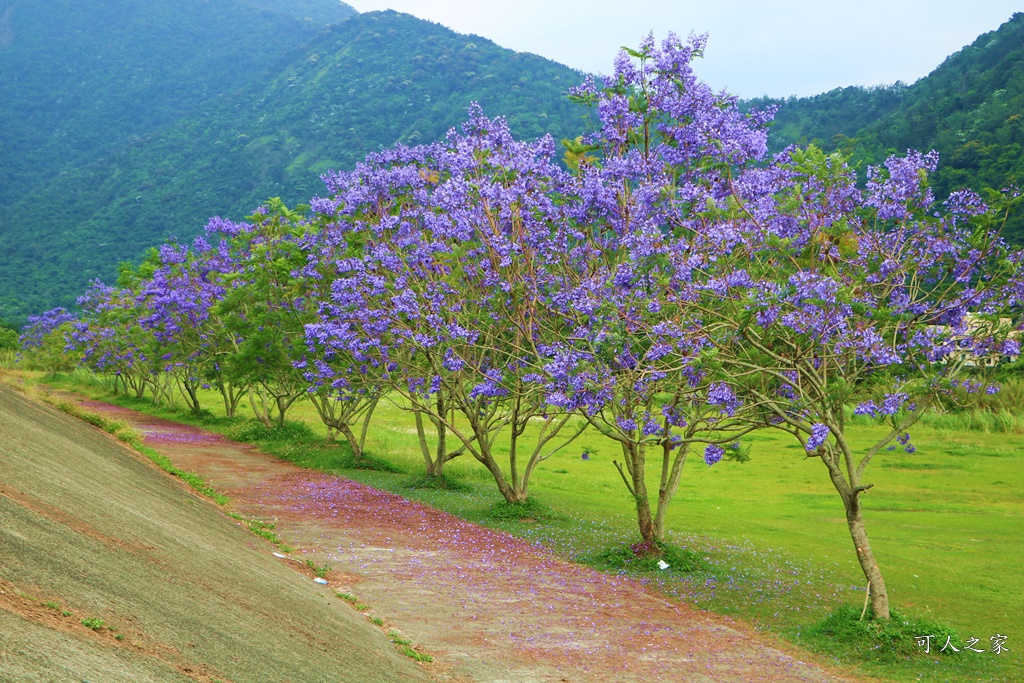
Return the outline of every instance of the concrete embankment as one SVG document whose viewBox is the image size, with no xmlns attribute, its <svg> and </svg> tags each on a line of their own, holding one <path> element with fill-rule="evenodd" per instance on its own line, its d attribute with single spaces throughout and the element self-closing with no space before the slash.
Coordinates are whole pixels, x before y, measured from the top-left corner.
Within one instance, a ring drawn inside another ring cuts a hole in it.
<svg viewBox="0 0 1024 683">
<path fill-rule="evenodd" d="M 427 681 L 431 676 L 391 646 L 386 636 L 331 593 L 272 555 L 273 547 L 232 522 L 221 510 L 99 430 L 31 400 L 0 383 L 0 682 L 88 681 L 93 683 L 190 681 L 215 682 Z"/>
</svg>

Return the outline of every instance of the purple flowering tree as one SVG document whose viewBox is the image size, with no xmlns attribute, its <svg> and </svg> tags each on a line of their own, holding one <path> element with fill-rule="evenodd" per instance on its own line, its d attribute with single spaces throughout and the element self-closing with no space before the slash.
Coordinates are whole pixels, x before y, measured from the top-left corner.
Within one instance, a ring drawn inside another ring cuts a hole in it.
<svg viewBox="0 0 1024 683">
<path fill-rule="evenodd" d="M 734 98 L 713 92 L 694 76 L 690 62 L 703 51 L 703 37 L 683 41 L 672 35 L 658 47 L 651 36 L 637 49 L 620 52 L 613 73 L 599 89 L 591 80 L 571 92 L 574 99 L 595 108 L 600 126 L 593 135 L 567 143 L 566 164 L 577 171 L 571 185 L 564 186 L 562 199 L 572 230 L 569 257 L 561 260 L 551 305 L 563 319 L 563 336 L 545 350 L 553 358 L 545 367 L 550 393 L 547 401 L 565 410 L 578 410 L 597 431 L 620 444 L 622 459 L 614 462 L 635 503 L 644 552 L 657 553 L 664 536 L 664 517 L 679 485 L 687 457 L 693 447 L 702 447 L 709 466 L 726 456 L 743 458 L 736 439 L 757 428 L 762 411 L 757 401 L 739 401 L 731 377 L 719 371 L 699 330 L 700 322 L 679 292 L 687 285 L 691 268 L 719 245 L 688 229 L 692 218 L 708 202 L 727 195 L 730 174 L 761 157 L 766 152 L 764 125 L 771 112 L 740 113 Z M 659 481 L 653 499 L 647 483 L 653 464 Z"/>
<path fill-rule="evenodd" d="M 200 413 L 199 388 L 210 382 L 221 391 L 227 416 L 234 415 L 241 392 L 227 381 L 219 367 L 230 348 L 223 322 L 211 313 L 225 292 L 220 281 L 223 275 L 233 270 L 201 236 L 188 248 L 175 244 L 163 245 L 158 252 L 158 262 L 151 276 L 140 282 L 138 301 L 147 313 L 140 321 L 142 326 L 152 331 L 156 339 L 168 349 L 161 357 L 166 373 L 173 377 L 186 404 L 193 413 Z"/>
<path fill-rule="evenodd" d="M 330 442 L 340 433 L 347 442 L 357 466 L 367 463 L 365 444 L 370 422 L 384 390 L 383 367 L 364 358 L 357 359 L 347 348 L 330 343 L 330 337 L 316 333 L 324 310 L 331 308 L 332 290 L 346 288 L 346 283 L 340 280 L 337 259 L 345 259 L 348 244 L 331 239 L 332 218 L 320 212 L 313 212 L 310 218 L 304 218 L 296 229 L 287 252 L 291 260 L 294 288 L 290 295 L 295 298 L 298 327 L 294 331 L 304 342 L 300 357 L 293 361 L 294 368 L 302 374 L 307 386 L 307 395 L 327 429 Z"/>
<path fill-rule="evenodd" d="M 81 364 L 97 372 L 113 377 L 115 393 L 131 391 L 137 398 L 143 397 L 149 388 L 155 402 L 170 401 L 169 385 L 161 372 L 165 362 L 160 358 L 168 352 L 150 331 L 139 322 L 148 314 L 139 301 L 135 290 L 151 269 L 153 263 L 149 260 L 136 269 L 122 269 L 118 287 L 108 287 L 97 280 L 77 302 L 82 313 L 69 336 L 69 346 L 78 352 Z"/>
<path fill-rule="evenodd" d="M 809 457 L 819 459 L 843 503 L 851 537 L 869 588 L 874 618 L 889 619 L 889 596 L 865 528 L 863 495 L 873 487 L 865 478 L 872 459 L 897 447 L 913 453 L 908 431 L 937 399 L 958 386 L 958 376 L 994 350 L 1013 351 L 1008 326 L 999 317 L 1014 313 L 1008 306 L 1019 308 L 1009 289 L 1019 275 L 1019 260 L 997 236 L 1006 208 L 990 209 L 972 192 L 956 193 L 936 212 L 926 177 L 935 168 L 936 156 L 911 153 L 869 170 L 867 187 L 862 191 L 840 155 L 827 156 L 813 148 L 787 151 L 767 167 L 736 175 L 725 200 L 717 199 L 691 221 L 692 230 L 715 242 L 679 293 L 700 321 L 702 342 L 714 351 L 715 364 L 736 382 L 741 400 L 755 402 L 769 412 L 771 425 L 794 436 Z M 854 413 L 874 417 L 889 429 L 868 448 L 858 448 L 849 440 L 850 405 Z"/>
<path fill-rule="evenodd" d="M 159 333 L 174 340 L 178 356 L 197 366 L 198 376 L 220 393 L 227 417 L 233 417 L 243 396 L 251 396 L 252 388 L 243 350 L 244 339 L 239 332 L 246 322 L 234 320 L 240 307 L 225 302 L 230 287 L 234 289 L 236 299 L 244 299 L 245 281 L 240 279 L 245 259 L 250 255 L 246 242 L 254 228 L 251 223 L 238 223 L 214 216 L 207 224 L 204 237 L 196 238 L 190 250 L 161 251 L 163 258 L 145 293 L 150 299 L 153 313 L 147 322 Z M 263 415 L 265 426 L 272 422 L 264 409 L 254 414 Z"/>
<path fill-rule="evenodd" d="M 445 142 L 417 148 L 399 148 L 369 157 L 353 174 L 337 174 L 327 179 L 333 198 L 313 204 L 332 218 L 335 227 L 322 233 L 326 239 L 347 245 L 351 258 L 335 260 L 341 274 L 319 324 L 306 329 L 312 342 L 345 349 L 361 361 L 383 368 L 391 390 L 415 413 L 428 474 L 440 474 L 445 460 L 465 452 L 488 468 L 505 500 L 516 503 L 526 500 L 530 476 L 536 466 L 582 430 L 568 427 L 574 416 L 546 404 L 538 349 L 553 333 L 542 290 L 547 260 L 564 251 L 561 214 L 551 190 L 563 175 L 552 161 L 553 145 L 549 138 L 531 144 L 514 141 L 502 119 L 488 120 L 473 106 L 462 134 L 452 131 Z M 423 421 L 435 427 L 437 451 L 429 452 Z M 502 464 L 495 452 L 499 441 L 509 445 L 507 465 Z M 453 437 L 458 448 L 447 451 L 447 437 Z"/>
<path fill-rule="evenodd" d="M 430 369 L 436 365 L 434 348 L 423 349 L 407 342 L 408 335 L 397 330 L 394 319 L 401 316 L 400 308 L 389 309 L 387 305 L 393 290 L 387 286 L 389 268 L 379 260 L 388 254 L 388 246 L 374 247 L 372 255 L 364 252 L 365 246 L 357 235 L 378 219 L 373 214 L 363 215 L 357 220 L 347 216 L 334 220 L 336 206 L 332 201 L 313 201 L 326 225 L 311 245 L 307 271 L 320 272 L 333 269 L 335 277 L 330 294 L 321 301 L 317 318 L 305 327 L 308 355 L 303 366 L 311 383 L 351 392 L 354 373 L 376 383 L 373 395 L 387 398 L 398 407 L 412 411 L 414 416 L 419 444 L 428 477 L 442 477 L 445 463 L 464 453 L 464 449 L 448 450 L 446 424 L 453 418 L 447 388 L 436 380 L 429 384 L 417 379 L 430 374 Z M 427 421 L 433 429 L 434 448 L 428 442 Z M 341 180 L 335 175 L 332 182 L 337 189 Z"/>
</svg>

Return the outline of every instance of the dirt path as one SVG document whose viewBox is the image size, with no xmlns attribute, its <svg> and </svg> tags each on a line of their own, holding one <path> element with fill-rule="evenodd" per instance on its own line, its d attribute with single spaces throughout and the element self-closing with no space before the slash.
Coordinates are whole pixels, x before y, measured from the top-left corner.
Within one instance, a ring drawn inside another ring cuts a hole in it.
<svg viewBox="0 0 1024 683">
<path fill-rule="evenodd" d="M 427 506 L 346 479 L 302 469 L 211 433 L 100 402 L 86 401 L 82 405 L 129 422 L 145 435 L 146 441 L 181 468 L 196 472 L 229 497 L 236 512 L 266 520 L 277 519 L 279 536 L 296 549 L 294 556 L 332 565 L 331 588 L 351 593 L 436 659 L 430 667 L 439 682 L 679 682 L 840 681 L 848 679 L 799 660 L 732 620 L 674 603 L 631 580 L 604 574 L 561 560 L 540 547 L 501 532 L 479 527 Z"/>
</svg>

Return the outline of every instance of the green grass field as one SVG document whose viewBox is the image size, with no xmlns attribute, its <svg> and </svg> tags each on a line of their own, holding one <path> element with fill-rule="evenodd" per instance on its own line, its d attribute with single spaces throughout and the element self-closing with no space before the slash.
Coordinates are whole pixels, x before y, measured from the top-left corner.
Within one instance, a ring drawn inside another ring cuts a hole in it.
<svg viewBox="0 0 1024 683">
<path fill-rule="evenodd" d="M 1024 435 L 946 430 L 920 427 L 912 431 L 917 453 L 888 452 L 871 463 L 868 480 L 876 486 L 864 495 L 868 530 L 894 606 L 906 615 L 946 625 L 964 641 L 976 637 L 984 653 L 966 651 L 936 658 L 934 651 L 946 641 L 933 644 L 933 656 L 888 656 L 807 631 L 844 602 L 860 609 L 865 593 L 840 502 L 820 461 L 806 459 L 800 446 L 781 433 L 754 434 L 750 463 L 723 462 L 709 469 L 698 455 L 692 456 L 666 523 L 668 541 L 706 557 L 710 568 L 686 574 L 669 571 L 648 575 L 650 580 L 698 607 L 748 620 L 763 630 L 865 673 L 896 681 L 1019 681 L 1024 667 L 1024 574 Z M 554 517 L 533 523 L 496 519 L 488 511 L 500 498 L 487 470 L 465 456 L 446 465 L 448 474 L 469 486 L 465 491 L 410 489 L 407 482 L 424 471 L 410 415 L 382 401 L 368 438 L 367 451 L 401 469 L 403 474 L 341 469 L 346 448 L 313 442 L 262 442 L 264 448 L 303 465 L 331 471 L 426 502 L 465 518 L 538 541 L 562 555 L 582 561 L 607 547 L 638 541 L 631 500 L 611 462 L 617 455 L 614 444 L 586 431 L 578 441 L 540 466 L 531 482 L 531 493 L 554 511 Z M 311 406 L 300 404 L 289 414 L 319 434 L 324 433 Z M 867 445 L 875 433 L 872 426 L 857 427 L 853 441 Z M 82 390 L 87 377 L 80 374 L 52 384 Z M 990 653 L 991 636 L 1007 635 L 1003 654 Z M 232 424 L 209 419 L 206 426 L 231 434 Z M 217 415 L 219 399 L 211 392 L 203 404 Z M 592 459 L 580 459 L 585 446 Z M 133 401 L 131 407 L 153 409 Z M 185 422 L 184 412 L 172 416 Z"/>
</svg>

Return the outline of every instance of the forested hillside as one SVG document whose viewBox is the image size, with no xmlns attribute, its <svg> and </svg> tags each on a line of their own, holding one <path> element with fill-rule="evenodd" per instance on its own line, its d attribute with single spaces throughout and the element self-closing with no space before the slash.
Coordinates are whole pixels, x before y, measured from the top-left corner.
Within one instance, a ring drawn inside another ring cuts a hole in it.
<svg viewBox="0 0 1024 683">
<path fill-rule="evenodd" d="M 299 18 L 282 15 L 279 8 L 295 6 L 280 0 L 241 0 L 209 5 L 197 1 L 164 12 L 138 0 L 92 0 L 93 15 L 72 2 L 32 14 L 9 2 L 1 11 L 9 38 L 0 57 L 0 70 L 16 75 L 0 95 L 0 273 L 0 318 L 15 319 L 57 305 L 69 305 L 91 277 L 113 280 L 117 264 L 174 235 L 183 240 L 201 232 L 211 214 L 242 218 L 267 197 L 282 196 L 289 203 L 306 200 L 321 189 L 320 174 L 329 168 L 349 168 L 368 152 L 400 141 L 433 140 L 463 120 L 470 101 L 479 101 L 489 115 L 506 114 L 517 136 L 568 135 L 582 129 L 581 114 L 563 93 L 583 78 L 576 71 L 541 58 L 505 50 L 482 38 L 459 35 L 436 24 L 392 12 L 354 15 L 347 6 L 325 0 L 307 0 Z M 71 18 L 54 23 L 45 14 L 66 10 Z M 330 28 L 326 8 L 339 13 Z"/>
<path fill-rule="evenodd" d="M 813 142 L 824 147 L 848 150 L 857 164 L 879 163 L 889 154 L 905 152 L 908 148 L 940 151 L 940 166 L 933 179 L 936 196 L 943 197 L 956 188 L 967 186 L 977 190 L 1024 184 L 1024 14 L 1018 12 L 997 30 L 981 35 L 970 45 L 949 57 L 932 73 L 912 85 L 898 84 L 886 87 L 837 89 L 814 97 L 781 101 L 769 143 L 775 151 L 789 144 Z M 1006 234 L 1017 243 L 1024 242 L 1024 216 L 1012 217 Z M 763 106 L 768 100 L 758 100 L 754 104 Z"/>
<path fill-rule="evenodd" d="M 319 5 L 318 22 L 290 15 L 283 0 L 224 0 L 214 3 L 192 0 L 155 4 L 138 0 L 57 0 L 28 3 L 15 0 L 0 0 L 0 203 L 7 206 L 60 173 L 65 172 L 192 113 L 201 104 L 266 77 L 278 69 L 281 58 L 314 37 L 328 21 L 339 22 L 354 11 L 333 0 L 309 0 L 310 10 Z"/>
</svg>

